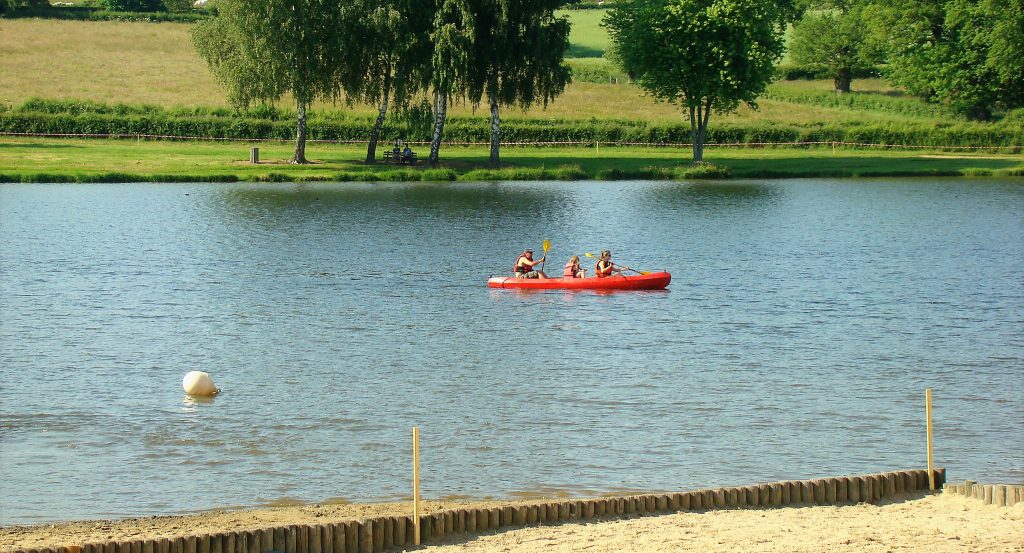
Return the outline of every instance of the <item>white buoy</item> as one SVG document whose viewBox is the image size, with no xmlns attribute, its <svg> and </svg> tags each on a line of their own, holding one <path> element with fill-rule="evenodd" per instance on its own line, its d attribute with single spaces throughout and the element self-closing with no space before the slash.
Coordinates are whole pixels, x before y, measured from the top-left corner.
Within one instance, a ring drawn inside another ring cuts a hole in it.
<svg viewBox="0 0 1024 553">
<path fill-rule="evenodd" d="M 209 374 L 201 371 L 191 371 L 186 374 L 182 382 L 183 389 L 187 394 L 195 396 L 212 396 L 220 392 L 215 386 Z"/>
</svg>

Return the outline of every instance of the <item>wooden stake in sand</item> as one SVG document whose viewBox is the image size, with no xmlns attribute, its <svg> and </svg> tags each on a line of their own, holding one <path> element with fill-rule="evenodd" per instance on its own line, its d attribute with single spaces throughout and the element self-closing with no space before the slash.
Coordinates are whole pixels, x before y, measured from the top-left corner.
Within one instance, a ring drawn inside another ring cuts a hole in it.
<svg viewBox="0 0 1024 553">
<path fill-rule="evenodd" d="M 932 415 L 932 392 L 931 388 L 926 388 L 926 408 L 927 430 L 927 452 L 928 472 L 929 490 L 935 490 L 935 478 L 933 468 L 933 438 Z"/>
<path fill-rule="evenodd" d="M 420 526 L 419 501 L 420 497 L 419 490 L 419 432 L 418 427 L 413 427 L 412 431 L 413 435 L 413 518 L 414 526 L 413 545 L 420 545 Z"/>
</svg>

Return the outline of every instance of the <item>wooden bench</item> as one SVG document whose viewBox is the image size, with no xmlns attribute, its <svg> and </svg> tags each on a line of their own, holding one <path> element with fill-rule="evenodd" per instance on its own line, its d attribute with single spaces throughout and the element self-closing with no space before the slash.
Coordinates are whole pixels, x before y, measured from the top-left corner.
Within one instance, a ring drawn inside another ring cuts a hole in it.
<svg viewBox="0 0 1024 553">
<path fill-rule="evenodd" d="M 416 165 L 417 156 L 416 152 L 411 152 L 410 156 L 405 156 L 400 152 L 397 153 L 392 150 L 386 150 L 384 153 L 384 159 L 386 162 L 398 164 L 405 164 Z"/>
</svg>

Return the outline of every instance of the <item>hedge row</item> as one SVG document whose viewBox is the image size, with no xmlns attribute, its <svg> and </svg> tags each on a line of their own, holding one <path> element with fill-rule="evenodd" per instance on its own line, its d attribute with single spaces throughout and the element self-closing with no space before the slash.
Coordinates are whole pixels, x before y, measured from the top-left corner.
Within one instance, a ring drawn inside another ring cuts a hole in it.
<svg viewBox="0 0 1024 553">
<path fill-rule="evenodd" d="M 953 118 L 958 117 L 944 105 L 928 103 L 918 98 L 908 97 L 895 97 L 877 93 L 856 92 L 856 85 L 853 92 L 848 94 L 839 94 L 829 91 L 790 91 L 780 87 L 767 89 L 762 98 L 799 104 L 869 111 L 873 111 L 934 118 Z"/>
<path fill-rule="evenodd" d="M 801 126 L 764 123 L 712 125 L 707 132 L 707 143 L 833 142 L 944 147 L 949 146 L 992 146 L 1018 148 L 1024 145 L 1024 127 L 1012 124 L 987 124 L 873 123 L 840 125 L 828 124 Z M 292 139 L 296 128 L 293 121 L 235 117 L 178 117 L 165 115 L 65 114 L 2 112 L 0 116 L 0 132 L 34 134 L 149 135 L 164 137 L 248 139 Z M 671 123 L 654 123 L 639 121 L 510 119 L 502 125 L 503 142 L 606 142 L 663 144 L 690 142 L 690 128 L 687 122 Z M 338 119 L 312 118 L 309 123 L 309 139 L 317 140 L 364 141 L 369 135 L 372 123 L 369 118 Z M 447 142 L 489 142 L 491 129 L 487 118 L 450 118 L 444 129 Z M 387 140 L 402 138 L 408 141 L 429 141 L 429 136 L 411 131 L 399 124 L 385 126 L 382 137 Z"/>
<path fill-rule="evenodd" d="M 822 69 L 790 64 L 780 64 L 776 69 L 776 73 L 779 78 L 785 80 L 810 80 L 833 79 L 835 75 L 827 70 Z M 879 78 L 882 74 L 880 68 L 874 67 L 872 68 L 860 69 L 853 71 L 852 79 L 860 79 Z"/>
<path fill-rule="evenodd" d="M 180 13 L 164 12 L 127 12 L 106 10 L 102 8 L 74 6 L 70 7 L 22 7 L 2 15 L 7 18 L 31 18 L 94 21 L 134 21 L 191 23 L 211 17 L 211 13 L 203 11 L 196 11 Z"/>
</svg>

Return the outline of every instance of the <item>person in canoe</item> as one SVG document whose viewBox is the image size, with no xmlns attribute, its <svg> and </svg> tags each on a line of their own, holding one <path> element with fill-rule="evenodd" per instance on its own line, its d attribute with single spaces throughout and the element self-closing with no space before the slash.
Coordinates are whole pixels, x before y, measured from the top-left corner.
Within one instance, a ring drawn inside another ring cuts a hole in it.
<svg viewBox="0 0 1024 553">
<path fill-rule="evenodd" d="M 580 268 L 579 260 L 579 256 L 573 255 L 565 265 L 563 273 L 563 278 L 585 278 L 585 274 L 586 270 Z"/>
<path fill-rule="evenodd" d="M 536 265 L 544 262 L 545 258 L 537 260 L 532 259 L 533 253 L 532 249 L 526 249 L 518 258 L 514 266 L 514 276 L 517 278 L 547 278 L 546 274 L 542 271 L 535 269 Z"/>
<path fill-rule="evenodd" d="M 600 254 L 600 256 L 595 266 L 595 275 L 598 277 L 607 277 L 617 273 L 621 273 L 621 271 L 615 268 L 615 264 L 611 262 L 611 252 L 608 250 L 603 250 Z"/>
</svg>

